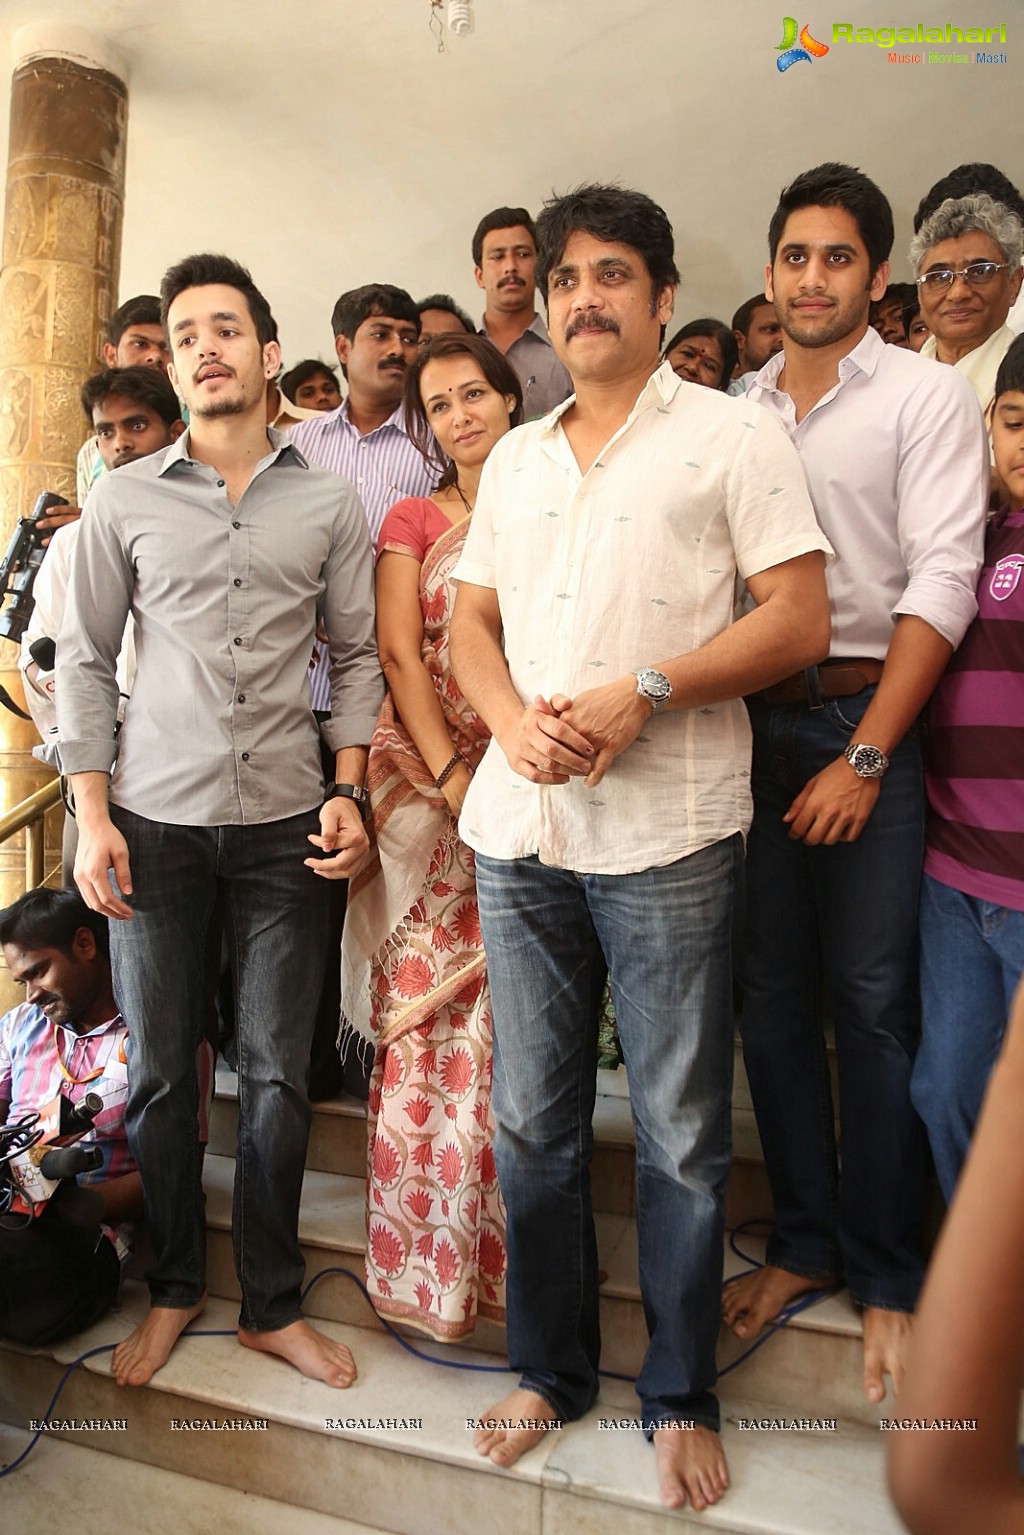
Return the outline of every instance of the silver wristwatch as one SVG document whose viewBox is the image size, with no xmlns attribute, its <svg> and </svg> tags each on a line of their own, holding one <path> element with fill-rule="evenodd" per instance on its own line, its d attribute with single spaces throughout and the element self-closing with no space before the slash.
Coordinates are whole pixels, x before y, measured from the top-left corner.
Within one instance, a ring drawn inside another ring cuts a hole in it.
<svg viewBox="0 0 1024 1535">
<path fill-rule="evenodd" d="M 634 673 L 637 684 L 637 694 L 648 701 L 654 713 L 669 701 L 672 694 L 672 686 L 667 676 L 662 672 L 649 668 L 641 668 Z"/>
<path fill-rule="evenodd" d="M 864 743 L 853 743 L 844 750 L 845 757 L 860 778 L 871 779 L 882 778 L 889 765 L 889 758 L 877 747 Z"/>
</svg>

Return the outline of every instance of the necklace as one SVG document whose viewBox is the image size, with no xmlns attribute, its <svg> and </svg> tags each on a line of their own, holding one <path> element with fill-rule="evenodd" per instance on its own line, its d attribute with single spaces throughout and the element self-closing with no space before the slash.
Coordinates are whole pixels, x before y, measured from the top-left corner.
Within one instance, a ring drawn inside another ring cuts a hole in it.
<svg viewBox="0 0 1024 1535">
<path fill-rule="evenodd" d="M 467 500 L 460 487 L 457 481 L 454 484 L 454 488 L 466 511 L 467 517 L 471 515 L 474 509 L 474 505 Z"/>
<path fill-rule="evenodd" d="M 74 1034 L 73 1030 L 67 1029 L 65 1025 L 54 1025 L 53 1029 L 58 1065 L 65 1080 L 72 1085 L 87 1085 L 99 1078 L 108 1067 L 116 1044 L 118 1048 L 118 1058 L 121 1064 L 127 1064 L 124 1038 L 118 1041 L 116 1036 L 111 1039 L 103 1059 L 92 1071 L 81 1077 L 73 1076 L 61 1053 L 58 1030 Z M 77 1043 L 87 1036 L 75 1035 L 69 1053 L 69 1061 Z M 116 1023 L 122 1017 L 118 1013 L 111 1022 Z"/>
</svg>

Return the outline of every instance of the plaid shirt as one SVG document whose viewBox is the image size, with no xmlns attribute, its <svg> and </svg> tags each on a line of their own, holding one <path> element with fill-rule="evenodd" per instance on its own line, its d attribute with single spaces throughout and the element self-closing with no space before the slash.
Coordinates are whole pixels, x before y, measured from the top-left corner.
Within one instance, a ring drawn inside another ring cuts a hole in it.
<svg viewBox="0 0 1024 1535">
<path fill-rule="evenodd" d="M 88 1092 L 98 1093 L 105 1103 L 92 1128 L 78 1143 L 83 1147 L 99 1146 L 104 1158 L 101 1168 L 79 1177 L 81 1183 L 101 1182 L 136 1170 L 136 1164 L 128 1145 L 124 1123 L 128 1086 L 126 1057 L 127 1029 L 119 1015 L 81 1036 L 69 1027 L 55 1027 L 35 1004 L 22 1003 L 0 1019 L 0 1100 L 9 1100 L 8 1123 L 34 1111 L 42 1111 L 59 1093 L 75 1104 Z"/>
</svg>

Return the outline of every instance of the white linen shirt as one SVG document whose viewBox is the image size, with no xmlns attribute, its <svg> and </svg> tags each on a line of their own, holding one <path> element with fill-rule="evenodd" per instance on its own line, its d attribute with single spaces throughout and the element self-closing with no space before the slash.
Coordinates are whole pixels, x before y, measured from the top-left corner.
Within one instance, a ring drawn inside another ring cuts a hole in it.
<svg viewBox="0 0 1024 1535">
<path fill-rule="evenodd" d="M 497 590 L 511 681 L 523 704 L 563 691 L 570 696 L 701 647 L 729 626 L 737 613 L 738 577 L 745 578 L 809 551 L 829 549 L 815 521 L 798 458 L 770 416 L 747 401 L 684 382 L 664 363 L 647 383 L 628 419 L 582 475 L 559 420 L 569 405 L 502 438 L 485 464 L 478 501 L 454 579 Z M 575 778 L 565 785 L 536 785 L 514 772 L 493 739 L 468 791 L 459 829 L 476 851 L 504 860 L 537 854 L 542 863 L 582 872 L 621 874 L 669 864 L 748 827 L 750 735 L 744 704 L 739 699 L 655 715 L 594 789 Z"/>
<path fill-rule="evenodd" d="M 955 648 L 976 613 L 975 586 L 981 562 L 989 486 L 988 444 L 982 416 L 971 387 L 957 370 L 885 343 L 870 329 L 839 365 L 839 381 L 797 424 L 792 397 L 775 387 L 786 357 L 781 352 L 766 363 L 748 397 L 772 411 L 787 429 L 803 463 L 818 520 L 837 553 L 826 572 L 832 616 L 832 658 L 886 658 L 897 616 L 913 615 L 925 620 Z"/>
</svg>

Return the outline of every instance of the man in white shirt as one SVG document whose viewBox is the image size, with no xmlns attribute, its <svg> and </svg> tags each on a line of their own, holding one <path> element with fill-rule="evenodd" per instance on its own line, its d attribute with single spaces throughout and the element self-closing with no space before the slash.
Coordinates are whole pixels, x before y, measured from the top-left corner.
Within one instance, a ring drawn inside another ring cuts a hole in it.
<svg viewBox="0 0 1024 1535">
<path fill-rule="evenodd" d="M 581 1417 L 595 1401 L 599 1358 L 598 1276 L 588 1177 L 596 1077 L 596 1014 L 606 973 L 610 976 L 638 1131 L 640 1277 L 652 1341 L 637 1387 L 666 1506 L 707 1507 L 728 1487 L 714 1387 L 722 1257 L 723 1193 L 729 1162 L 731 896 L 749 810 L 749 735 L 741 695 L 821 656 L 828 641 L 820 536 L 795 454 L 767 413 L 715 391 L 689 388 L 657 359 L 678 282 L 669 220 L 645 195 L 593 186 L 551 202 L 538 220 L 538 269 L 555 347 L 572 376 L 576 397 L 562 410 L 505 437 L 489 458 L 457 579 L 461 582 L 451 629 L 453 662 L 462 690 L 491 726 L 494 738 L 467 796 L 459 830 L 477 854 L 478 893 L 494 1010 L 495 1151 L 508 1218 L 508 1341 L 521 1385 L 480 1423 L 478 1452 L 508 1467 L 557 1420 Z M 733 623 L 737 578 L 746 581 L 755 606 Z"/>
<path fill-rule="evenodd" d="M 967 378 L 986 414 L 992 404 L 998 368 L 1015 335 L 1006 320 L 1021 287 L 1024 228 L 1016 213 L 984 192 L 963 197 L 947 199 L 925 220 L 910 246 L 909 258 L 917 279 L 922 316 L 932 333 L 919 354 L 952 365 Z"/>
<path fill-rule="evenodd" d="M 783 327 L 784 352 L 764 366 L 749 396 L 777 415 L 800 453 L 818 518 L 837 555 L 826 573 L 834 622 L 829 660 L 748 698 L 754 733 L 754 812 L 747 862 L 743 1035 L 745 1061 L 775 1204 L 775 1227 L 764 1268 L 726 1287 L 725 1322 L 749 1340 L 799 1295 L 844 1280 L 864 1316 L 864 1394 L 880 1403 L 888 1373 L 898 1391 L 909 1324 L 921 1281 L 922 1130 L 910 1103 L 910 1080 L 917 1037 L 917 904 L 924 848 L 924 790 L 916 721 L 973 615 L 988 489 L 988 453 L 982 417 L 970 388 L 958 374 L 883 342 L 869 324 L 869 304 L 885 290 L 893 230 L 890 206 L 876 185 L 852 167 L 826 163 L 786 187 L 770 225 L 767 282 Z M 828 1066 L 819 1008 L 822 970 L 828 984 L 835 1028 L 842 1125 L 842 1169 L 838 1170 Z"/>
</svg>

